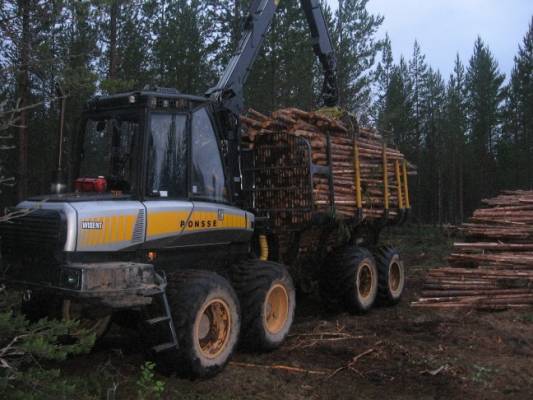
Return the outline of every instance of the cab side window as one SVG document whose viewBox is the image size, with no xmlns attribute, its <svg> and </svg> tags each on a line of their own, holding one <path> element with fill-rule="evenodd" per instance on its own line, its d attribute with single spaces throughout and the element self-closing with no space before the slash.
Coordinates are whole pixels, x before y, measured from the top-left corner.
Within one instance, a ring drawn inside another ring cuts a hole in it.
<svg viewBox="0 0 533 400">
<path fill-rule="evenodd" d="M 226 202 L 228 199 L 223 166 L 215 132 L 208 114 L 205 108 L 197 110 L 193 115 L 192 122 L 192 180 L 191 191 L 194 197 L 210 201 Z"/>
</svg>

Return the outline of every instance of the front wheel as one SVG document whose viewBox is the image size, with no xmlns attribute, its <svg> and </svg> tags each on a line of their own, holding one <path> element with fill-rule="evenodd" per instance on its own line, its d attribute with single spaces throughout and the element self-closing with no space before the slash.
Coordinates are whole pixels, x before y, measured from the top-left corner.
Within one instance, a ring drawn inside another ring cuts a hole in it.
<svg viewBox="0 0 533 400">
<path fill-rule="evenodd" d="M 279 347 L 286 338 L 294 320 L 295 300 L 295 289 L 290 275 L 286 267 L 278 263 L 252 259 L 239 264 L 232 268 L 232 281 L 239 297 L 242 306 L 243 324 L 243 333 L 242 342 L 244 346 L 253 351 L 270 351 Z"/>
<path fill-rule="evenodd" d="M 84 332 L 88 332 L 95 335 L 96 339 L 99 340 L 103 338 L 107 332 L 110 326 L 112 313 L 110 309 L 103 307 L 99 307 L 77 300 L 65 299 L 57 296 L 44 294 L 39 292 L 34 292 L 29 299 L 23 301 L 21 307 L 22 312 L 30 322 L 36 322 L 43 318 L 59 320 L 75 320 L 79 322 L 77 329 L 69 333 L 69 336 L 76 337 L 80 336 Z"/>
<path fill-rule="evenodd" d="M 110 311 L 106 312 L 98 308 L 85 308 L 82 303 L 69 299 L 65 299 L 62 301 L 61 314 L 63 320 L 74 320 L 79 321 L 78 330 L 72 333 L 72 336 L 79 336 L 82 331 L 87 331 L 95 335 L 96 339 L 102 339 L 109 329 L 112 315 Z"/>
<path fill-rule="evenodd" d="M 203 378 L 213 376 L 223 369 L 235 349 L 238 340 L 240 327 L 240 312 L 238 299 L 229 283 L 218 274 L 206 271 L 191 271 L 176 272 L 169 276 L 166 290 L 172 317 L 177 335 L 178 347 L 177 351 L 162 353 L 159 361 L 163 363 L 163 369 L 175 371 L 181 375 L 196 378 Z"/>
</svg>

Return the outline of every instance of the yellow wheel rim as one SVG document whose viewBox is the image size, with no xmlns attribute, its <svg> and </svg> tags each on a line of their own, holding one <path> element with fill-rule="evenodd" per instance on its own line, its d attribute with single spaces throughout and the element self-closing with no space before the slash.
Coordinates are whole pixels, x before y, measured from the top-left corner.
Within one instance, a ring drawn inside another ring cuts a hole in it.
<svg viewBox="0 0 533 400">
<path fill-rule="evenodd" d="M 357 279 L 357 288 L 358 292 L 362 298 L 367 298 L 371 295 L 372 291 L 373 283 L 373 272 L 371 267 L 367 264 L 363 264 L 359 269 Z"/>
<path fill-rule="evenodd" d="M 229 307 L 227 303 L 221 299 L 216 298 L 210 301 L 202 308 L 195 322 L 195 340 L 203 356 L 210 359 L 214 359 L 224 351 L 230 338 L 231 332 L 231 316 Z"/>
<path fill-rule="evenodd" d="M 390 264 L 389 271 L 389 287 L 392 293 L 398 292 L 401 286 L 402 277 L 402 273 L 400 264 L 397 262 L 393 262 Z"/>
<path fill-rule="evenodd" d="M 267 330 L 272 334 L 276 334 L 281 331 L 287 322 L 289 311 L 289 297 L 286 288 L 280 284 L 276 284 L 269 290 L 266 296 L 265 303 L 264 317 Z"/>
<path fill-rule="evenodd" d="M 106 315 L 99 317 L 90 316 L 85 313 L 82 304 L 68 299 L 64 299 L 62 305 L 62 316 L 63 320 L 79 320 L 78 330 L 71 333 L 72 336 L 79 336 L 82 330 L 88 331 L 96 335 L 96 338 L 101 337 L 106 331 L 111 319 L 111 314 Z"/>
</svg>

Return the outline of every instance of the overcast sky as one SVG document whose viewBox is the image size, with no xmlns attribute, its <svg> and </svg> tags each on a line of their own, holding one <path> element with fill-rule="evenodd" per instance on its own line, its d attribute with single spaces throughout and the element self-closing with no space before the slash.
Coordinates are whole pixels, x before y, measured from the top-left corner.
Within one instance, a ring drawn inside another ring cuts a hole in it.
<svg viewBox="0 0 533 400">
<path fill-rule="evenodd" d="M 474 42 L 478 35 L 487 43 L 499 63 L 501 71 L 508 75 L 513 65 L 513 58 L 518 49 L 518 45 L 526 33 L 533 14 L 533 0 L 370 0 L 367 7 L 372 13 L 384 15 L 385 20 L 379 32 L 379 37 L 383 37 L 387 31 L 391 39 L 395 61 L 403 54 L 407 58 L 411 56 L 414 39 L 418 40 L 429 64 L 439 69 L 446 79 L 453 68 L 453 62 L 457 52 L 466 65 L 471 55 Z M 327 0 L 334 8 L 338 4 L 338 0 Z"/>
</svg>

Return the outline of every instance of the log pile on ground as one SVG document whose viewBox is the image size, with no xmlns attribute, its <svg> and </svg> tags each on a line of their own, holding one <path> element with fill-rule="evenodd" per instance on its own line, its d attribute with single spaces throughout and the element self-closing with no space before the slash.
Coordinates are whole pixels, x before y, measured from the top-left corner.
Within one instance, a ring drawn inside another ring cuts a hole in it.
<svg viewBox="0 0 533 400">
<path fill-rule="evenodd" d="M 454 251 L 449 257 L 449 267 L 435 269 L 429 272 L 423 288 L 422 296 L 414 305 L 421 307 L 445 308 L 470 307 L 488 309 L 524 308 L 533 306 L 533 191 L 508 191 L 497 197 L 483 201 L 487 207 L 475 211 L 471 220 L 460 227 L 467 241 L 454 244 Z"/>
<path fill-rule="evenodd" d="M 243 139 L 244 146 L 253 149 L 261 137 L 275 134 L 278 142 L 284 141 L 279 133 L 307 139 L 311 148 L 311 159 L 314 165 L 330 167 L 333 177 L 334 206 L 338 216 L 353 217 L 357 214 L 356 190 L 355 145 L 359 156 L 359 169 L 363 218 L 370 219 L 381 218 L 384 213 L 384 192 L 388 190 L 390 212 L 387 217 L 395 218 L 401 203 L 406 204 L 405 193 L 407 183 L 402 179 L 404 166 L 409 174 L 416 173 L 414 167 L 407 163 L 403 154 L 394 148 L 385 146 L 383 138 L 379 133 L 371 129 L 356 127 L 354 123 L 347 119 L 341 120 L 321 112 L 308 112 L 294 108 L 287 108 L 273 112 L 270 117 L 251 109 L 241 120 L 245 129 Z M 313 210 L 326 212 L 331 209 L 330 183 L 327 174 L 315 173 L 312 178 Z M 305 200 L 300 202 L 280 195 L 275 198 L 276 204 L 270 204 L 271 208 L 287 209 L 299 204 L 306 204 Z M 276 160 L 280 167 L 294 165 L 297 154 L 285 154 Z M 328 155 L 328 134 L 331 145 L 331 161 Z M 264 185 L 275 185 L 270 181 L 264 180 Z M 385 172 L 388 182 L 384 184 Z M 386 173 L 382 165 L 387 165 Z M 299 223 L 297 219 L 291 223 Z"/>
</svg>

